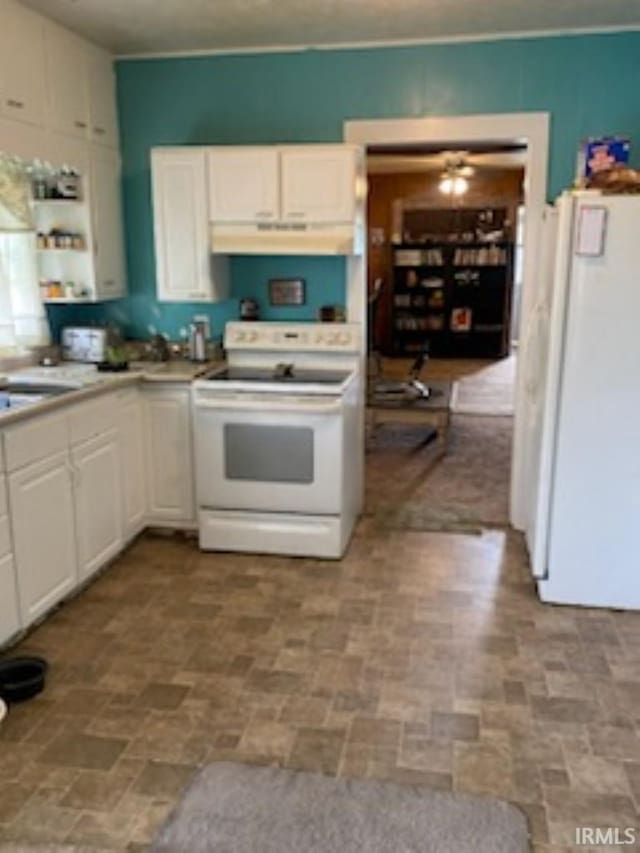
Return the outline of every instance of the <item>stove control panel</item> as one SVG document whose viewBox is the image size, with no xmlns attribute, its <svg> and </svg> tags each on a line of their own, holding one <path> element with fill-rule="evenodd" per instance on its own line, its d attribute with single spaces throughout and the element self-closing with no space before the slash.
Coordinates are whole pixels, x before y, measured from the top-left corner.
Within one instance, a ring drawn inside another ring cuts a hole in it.
<svg viewBox="0 0 640 853">
<path fill-rule="evenodd" d="M 344 323 L 287 323 L 265 322 L 228 322 L 225 329 L 225 348 L 229 350 L 299 351 L 312 351 L 358 352 L 361 345 L 362 332 L 360 325 Z"/>
</svg>

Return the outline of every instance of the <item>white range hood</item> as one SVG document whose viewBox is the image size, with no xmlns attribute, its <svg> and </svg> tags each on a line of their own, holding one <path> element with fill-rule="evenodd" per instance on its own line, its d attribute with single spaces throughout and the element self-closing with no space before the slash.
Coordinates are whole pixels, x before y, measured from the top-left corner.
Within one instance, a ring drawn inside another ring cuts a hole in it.
<svg viewBox="0 0 640 853">
<path fill-rule="evenodd" d="M 329 255 L 338 256 L 361 255 L 364 248 L 364 229 L 362 223 L 324 223 L 320 224 L 302 223 L 275 223 L 238 224 L 216 223 L 211 224 L 211 250 L 215 254 Z"/>
</svg>

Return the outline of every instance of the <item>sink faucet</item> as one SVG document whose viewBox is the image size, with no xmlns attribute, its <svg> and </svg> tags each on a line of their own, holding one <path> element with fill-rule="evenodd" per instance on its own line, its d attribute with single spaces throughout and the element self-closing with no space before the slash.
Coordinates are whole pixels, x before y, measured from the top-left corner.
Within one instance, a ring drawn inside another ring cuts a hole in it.
<svg viewBox="0 0 640 853">
<path fill-rule="evenodd" d="M 151 357 L 153 361 L 160 361 L 164 362 L 170 360 L 170 352 L 169 345 L 166 339 L 163 335 L 156 333 L 149 340 L 148 346 Z"/>
</svg>

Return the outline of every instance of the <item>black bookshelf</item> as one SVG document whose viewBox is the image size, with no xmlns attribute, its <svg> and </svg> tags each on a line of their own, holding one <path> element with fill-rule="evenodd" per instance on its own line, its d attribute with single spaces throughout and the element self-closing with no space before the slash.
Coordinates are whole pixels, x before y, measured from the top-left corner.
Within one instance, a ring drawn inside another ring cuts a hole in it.
<svg viewBox="0 0 640 853">
<path fill-rule="evenodd" d="M 411 355 L 422 350 L 428 340 L 431 354 L 438 357 L 497 358 L 508 355 L 513 269 L 513 248 L 510 242 L 460 242 L 436 244 L 397 244 L 393 246 L 393 288 L 392 299 L 393 355 Z"/>
</svg>

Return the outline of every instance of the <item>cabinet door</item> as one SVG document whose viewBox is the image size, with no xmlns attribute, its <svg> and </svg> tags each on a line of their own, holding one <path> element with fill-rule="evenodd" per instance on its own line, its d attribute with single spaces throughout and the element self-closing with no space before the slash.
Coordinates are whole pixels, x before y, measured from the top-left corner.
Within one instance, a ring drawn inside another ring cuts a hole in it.
<svg viewBox="0 0 640 853">
<path fill-rule="evenodd" d="M 0 560 L 0 646 L 17 633 L 20 628 L 20 622 L 18 610 L 14 561 L 10 554 Z"/>
<path fill-rule="evenodd" d="M 310 146 L 281 148 L 281 195 L 283 220 L 316 223 L 341 223 L 352 222 L 355 216 L 355 209 L 357 189 L 357 150 L 346 146 Z"/>
<path fill-rule="evenodd" d="M 120 180 L 120 161 L 116 151 L 93 144 L 91 152 L 91 197 L 93 236 L 93 246 L 95 262 L 95 297 L 98 301 L 122 297 L 125 293 L 126 289 Z"/>
<path fill-rule="evenodd" d="M 40 125 L 44 123 L 45 107 L 44 24 L 40 17 L 14 2 L 4 2 L 2 9 L 2 22 L 0 28 L 0 90 L 2 97 L 1 111 L 6 115 L 16 119 Z"/>
<path fill-rule="evenodd" d="M 55 454 L 41 462 L 23 468 L 9 475 L 9 489 L 14 551 L 23 628 L 27 626 L 57 603 L 77 585 L 77 573 L 73 492 L 70 462 L 67 452 Z"/>
<path fill-rule="evenodd" d="M 159 301 L 212 301 L 212 285 L 206 191 L 206 157 L 204 149 L 179 149 L 153 150 L 152 155 L 152 181 L 157 290 Z"/>
<path fill-rule="evenodd" d="M 118 148 L 118 131 L 113 60 L 110 54 L 97 48 L 87 47 L 87 56 L 89 91 L 89 102 L 90 132 L 91 137 L 95 142 L 114 148 Z"/>
<path fill-rule="evenodd" d="M 73 34 L 52 23 L 47 23 L 45 29 L 46 72 L 48 88 L 48 115 L 51 128 L 72 136 L 89 137 L 87 64 L 85 43 Z"/>
<path fill-rule="evenodd" d="M 254 147 L 238 148 L 209 148 L 209 200 L 211 221 L 218 223 L 246 223 L 277 220 L 279 216 L 279 170 L 278 153 L 276 147 Z"/>
<path fill-rule="evenodd" d="M 12 556 L 12 546 L 10 530 L 10 521 L 7 514 L 8 510 L 8 504 L 6 490 L 6 480 L 4 474 L 0 474 L 0 646 L 19 631 L 20 625 L 14 564 Z M 3 470 L 3 461 L 0 453 L 0 472 Z"/>
<path fill-rule="evenodd" d="M 50 149 L 49 140 L 40 127 L 0 116 L 0 145 L 3 151 L 27 160 L 43 159 L 50 159 Z"/>
<path fill-rule="evenodd" d="M 144 414 L 140 394 L 136 389 L 123 392 L 118 404 L 121 460 L 122 472 L 122 506 L 124 537 L 128 541 L 145 527 L 147 509 L 146 490 L 146 472 Z"/>
<path fill-rule="evenodd" d="M 117 430 L 110 431 L 73 449 L 71 455 L 74 473 L 76 530 L 79 575 L 80 581 L 88 578 L 119 552 L 122 546 L 121 465 Z"/>
<path fill-rule="evenodd" d="M 145 405 L 149 514 L 151 523 L 174 522 L 193 523 L 195 515 L 190 406 L 190 391 L 186 389 L 174 389 L 156 390 L 144 391 Z"/>
</svg>

